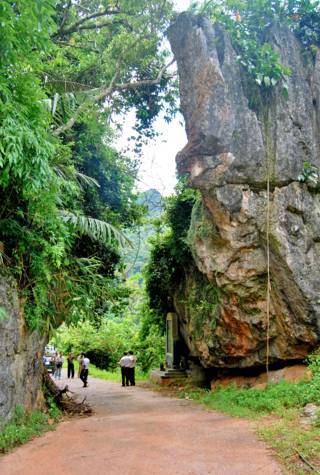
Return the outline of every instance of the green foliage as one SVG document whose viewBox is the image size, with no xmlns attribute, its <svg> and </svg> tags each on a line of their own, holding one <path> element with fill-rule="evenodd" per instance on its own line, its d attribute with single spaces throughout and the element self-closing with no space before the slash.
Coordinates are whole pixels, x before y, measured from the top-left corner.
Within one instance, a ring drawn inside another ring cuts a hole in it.
<svg viewBox="0 0 320 475">
<path fill-rule="evenodd" d="M 139 72 L 143 64 L 163 64 L 165 57 L 156 60 L 161 33 L 170 10 L 169 4 L 162 7 L 155 3 L 120 1 L 121 13 L 101 13 L 102 4 L 82 2 L 51 2 L 18 0 L 12 4 L 6 3 L 0 5 L 0 19 L 5 38 L 1 36 L 0 81 L 0 186 L 1 202 L 0 227 L 0 264 L 7 267 L 18 281 L 21 297 L 25 303 L 24 312 L 29 329 L 50 332 L 64 321 L 77 321 L 87 318 L 99 320 L 108 301 L 122 300 L 122 290 L 117 291 L 115 274 L 120 265 L 118 243 L 128 246 L 128 241 L 118 227 L 131 226 L 140 220 L 142 212 L 133 190 L 137 164 L 115 152 L 111 144 L 113 135 L 110 125 L 106 125 L 112 111 L 122 112 L 132 106 L 119 94 L 105 111 L 101 101 L 91 99 L 97 93 L 89 91 L 105 87 L 114 75 L 122 49 L 123 56 L 117 81 L 129 83 Z M 93 18 L 109 20 L 97 30 Z M 72 123 L 64 134 L 56 132 L 72 118 Z M 140 27 L 133 32 L 126 22 L 129 15 L 128 22 Z M 144 37 L 146 24 L 154 26 Z M 133 48 L 133 43 L 140 39 L 142 43 Z M 143 50 L 147 57 L 138 57 Z"/>
<path fill-rule="evenodd" d="M 291 0 L 287 1 L 271 0 L 252 0 L 248 1 L 238 0 L 207 0 L 199 6 L 196 2 L 192 8 L 209 16 L 215 22 L 221 23 L 231 36 L 233 43 L 237 50 L 239 63 L 245 68 L 258 85 L 267 90 L 282 81 L 285 94 L 287 90 L 286 79 L 291 73 L 290 69 L 282 64 L 278 52 L 274 50 L 268 40 L 269 32 L 273 25 L 279 23 L 291 29 L 305 46 L 320 46 L 320 2 L 311 0 Z"/>
<path fill-rule="evenodd" d="M 49 420 L 57 421 L 60 416 L 60 412 L 57 408 L 54 403 L 51 403 L 48 412 L 46 413 L 39 411 L 33 411 L 29 413 L 25 412 L 24 408 L 20 405 L 16 406 L 14 415 L 8 424 L 3 429 L 0 434 L 0 452 L 6 452 L 13 448 L 26 442 L 36 436 L 42 435 L 45 431 L 54 429 L 55 427 Z"/>
<path fill-rule="evenodd" d="M 62 220 L 70 225 L 81 233 L 89 237 L 94 241 L 103 242 L 111 241 L 112 239 L 116 239 L 122 247 L 131 243 L 126 237 L 126 236 L 113 226 L 109 223 L 93 218 L 81 215 L 80 216 L 66 211 L 62 211 L 61 214 Z"/>
<path fill-rule="evenodd" d="M 90 377 L 110 381 L 121 382 L 121 373 L 119 368 L 115 371 L 112 372 L 101 369 L 98 368 L 91 364 L 90 365 Z M 148 378 L 148 374 L 144 372 L 142 372 L 138 367 L 135 371 L 135 380 L 138 381 L 146 381 Z"/>
<path fill-rule="evenodd" d="M 152 315 L 145 302 L 144 289 L 140 287 L 139 278 L 131 277 L 123 289 L 122 305 L 119 304 L 119 286 L 116 287 L 116 301 L 105 306 L 99 318 L 96 317 L 90 321 L 83 319 L 77 323 L 68 326 L 62 325 L 55 333 L 52 343 L 58 348 L 66 353 L 72 350 L 76 355 L 83 351 L 87 353 L 92 363 L 100 369 L 114 371 L 118 366 L 118 362 L 124 351 L 133 350 L 137 357 L 138 367 L 145 374 L 151 367 L 158 366 L 164 359 L 165 342 L 163 333 L 155 323 Z"/>
<path fill-rule="evenodd" d="M 45 95 L 38 77 L 41 66 L 42 55 L 37 50 L 43 53 L 50 47 L 49 35 L 53 27 L 51 2 L 35 2 L 19 1 L 13 4 L 3 3 L 0 8 L 0 21 L 7 26 L 8 39 L 1 43 L 2 53 L 0 67 L 0 189 L 3 197 L 0 220 L 0 237 L 3 249 L 3 264 L 7 265 L 18 280 L 21 288 L 25 290 L 30 309 L 40 302 L 44 303 L 47 299 L 46 285 L 49 285 L 54 273 L 60 271 L 71 234 L 60 218 L 58 206 L 63 200 L 60 194 L 64 185 L 63 180 L 55 174 L 51 164 L 58 145 L 49 134 L 48 129 L 50 119 L 44 104 Z M 45 315 L 46 304 L 36 309 L 33 315 Z M 69 189 L 68 193 L 71 197 L 74 192 Z M 26 314 L 30 314 L 28 308 Z"/>
<path fill-rule="evenodd" d="M 175 109 L 175 96 L 170 76 L 164 72 L 160 76 L 159 80 L 155 81 L 160 71 L 168 61 L 168 52 L 160 48 L 163 38 L 163 33 L 168 26 L 172 10 L 172 2 L 168 0 L 163 1 L 155 0 L 120 0 L 115 3 L 105 2 L 89 2 L 81 0 L 74 4 L 70 2 L 58 1 L 56 7 L 57 31 L 52 35 L 53 47 L 46 64 L 46 86 L 55 94 L 74 93 L 77 105 L 74 111 L 65 117 L 59 133 L 69 130 L 68 120 L 84 116 L 83 112 L 95 107 L 96 102 L 100 109 L 105 108 L 107 112 L 111 109 L 122 114 L 130 109 L 136 109 L 137 132 L 147 131 L 147 135 L 152 135 L 151 125 L 154 119 L 162 109 L 168 117 Z M 105 97 L 109 98 L 108 103 L 104 102 Z"/>
<path fill-rule="evenodd" d="M 141 316 L 139 332 L 135 343 L 135 347 L 138 355 L 138 362 L 140 367 L 143 372 L 147 372 L 151 368 L 159 367 L 165 360 L 165 340 L 163 320 L 159 320 L 159 316 L 155 311 L 150 309 L 145 303 L 141 309 Z"/>
<path fill-rule="evenodd" d="M 168 229 L 163 235 L 157 237 L 153 240 L 149 262 L 146 267 L 145 271 L 146 285 L 146 290 L 149 296 L 150 308 L 155 311 L 155 316 L 159 315 L 154 322 L 164 327 L 164 316 L 167 312 L 172 310 L 172 288 L 178 285 L 179 281 L 184 274 L 183 265 L 188 266 L 192 258 L 190 249 L 187 243 L 187 234 L 190 223 L 192 208 L 198 194 L 193 190 L 186 187 L 183 183 L 178 185 L 177 191 L 176 195 L 168 198 L 166 204 L 165 219 Z"/>
<path fill-rule="evenodd" d="M 320 182 L 320 172 L 317 166 L 313 165 L 309 162 L 304 162 L 303 167 L 302 173 L 298 176 L 298 180 L 305 183 L 310 183 L 315 186 L 319 186 Z"/>
<path fill-rule="evenodd" d="M 188 290 L 187 300 L 185 301 L 186 309 L 190 316 L 190 323 L 192 327 L 194 336 L 196 338 L 206 338 L 206 329 L 210 328 L 210 333 L 214 330 L 216 326 L 218 305 L 220 301 L 220 292 L 219 288 L 208 282 L 203 278 L 194 279 L 194 283 L 192 288 Z"/>
<path fill-rule="evenodd" d="M 138 203 L 145 209 L 147 213 L 141 224 L 126 232 L 133 246 L 132 248 L 127 248 L 124 256 L 125 270 L 126 274 L 129 276 L 140 273 L 148 260 L 150 252 L 150 245 L 149 238 L 160 231 L 162 224 L 160 217 L 163 211 L 164 205 L 164 201 L 160 193 L 154 189 L 150 189 L 139 194 L 138 199 Z M 140 274 L 139 279 L 144 279 Z"/>
<path fill-rule="evenodd" d="M 99 186 L 85 186 L 83 190 L 83 211 L 88 216 L 105 221 L 118 227 L 121 225 L 128 228 L 137 223 L 143 214 L 143 209 L 137 202 L 137 195 L 133 192 L 137 171 L 137 162 L 118 153 L 112 146 L 113 132 L 103 119 L 99 118 L 94 114 L 89 114 L 82 122 L 76 126 L 72 133 L 73 146 L 72 147 L 72 154 L 77 171 L 94 179 Z"/>
</svg>

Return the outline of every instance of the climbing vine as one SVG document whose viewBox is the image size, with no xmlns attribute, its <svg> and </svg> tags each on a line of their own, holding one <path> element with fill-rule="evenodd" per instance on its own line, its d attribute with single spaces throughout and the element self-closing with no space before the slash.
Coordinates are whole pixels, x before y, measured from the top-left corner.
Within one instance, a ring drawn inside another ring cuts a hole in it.
<svg viewBox="0 0 320 475">
<path fill-rule="evenodd" d="M 185 304 L 191 320 L 191 324 L 193 327 L 195 337 L 200 338 L 204 336 L 206 327 L 213 331 L 216 327 L 218 311 L 218 307 L 220 300 L 220 289 L 213 284 L 208 282 L 204 282 L 205 277 L 200 277 L 194 281 L 194 285 L 188 294 Z"/>
</svg>

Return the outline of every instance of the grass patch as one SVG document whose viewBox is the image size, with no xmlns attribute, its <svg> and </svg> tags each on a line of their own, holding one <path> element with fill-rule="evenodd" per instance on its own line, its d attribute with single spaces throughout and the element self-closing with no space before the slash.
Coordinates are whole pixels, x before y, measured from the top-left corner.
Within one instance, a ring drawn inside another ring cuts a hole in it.
<svg viewBox="0 0 320 475">
<path fill-rule="evenodd" d="M 188 395 L 190 399 L 195 399 L 213 409 L 219 410 L 235 416 L 252 418 L 269 414 L 274 413 L 281 416 L 285 413 L 287 409 L 297 407 L 302 407 L 306 404 L 312 402 L 316 403 L 320 405 L 320 379 L 315 383 L 315 381 L 294 383 L 283 381 L 276 384 L 270 384 L 264 389 L 242 389 L 232 385 L 225 387 L 220 387 L 213 391 L 193 391 Z"/>
<path fill-rule="evenodd" d="M 118 382 L 121 383 L 121 372 L 119 367 L 116 371 L 111 371 L 103 370 L 98 368 L 92 364 L 90 364 L 89 371 L 89 377 L 91 377 L 105 380 Z M 147 373 L 143 373 L 139 368 L 136 368 L 135 373 L 135 380 L 138 381 L 144 381 L 148 380 L 148 375 Z"/>
<path fill-rule="evenodd" d="M 4 428 L 0 434 L 0 452 L 4 453 L 17 446 L 25 443 L 31 439 L 42 434 L 47 431 L 55 428 L 55 424 L 58 420 L 61 414 L 58 408 L 52 403 L 51 403 L 47 413 L 38 410 L 26 413 L 23 407 L 19 405 L 15 408 L 15 412 L 11 420 Z"/>
</svg>

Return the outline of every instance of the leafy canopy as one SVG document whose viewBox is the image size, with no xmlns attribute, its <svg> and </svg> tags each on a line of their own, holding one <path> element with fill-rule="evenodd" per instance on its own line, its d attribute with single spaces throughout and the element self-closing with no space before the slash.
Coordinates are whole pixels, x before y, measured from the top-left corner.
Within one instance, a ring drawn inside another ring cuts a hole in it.
<svg viewBox="0 0 320 475">
<path fill-rule="evenodd" d="M 167 54 L 160 49 L 164 29 L 169 21 L 171 6 L 170 1 L 94 1 L 18 0 L 0 3 L 0 191 L 2 199 L 0 218 L 0 265 L 16 277 L 24 303 L 26 319 L 31 329 L 40 328 L 48 331 L 65 320 L 74 321 L 93 315 L 100 316 L 106 302 L 118 299 L 116 270 L 119 264 L 118 241 L 122 239 L 119 228 L 132 225 L 140 219 L 141 212 L 133 190 L 136 167 L 112 148 L 112 113 L 123 113 L 136 106 L 144 126 L 149 127 L 154 117 L 166 104 L 165 95 L 169 88 L 169 78 L 166 74 Z M 93 243 L 97 239 L 101 241 L 99 245 Z"/>
</svg>

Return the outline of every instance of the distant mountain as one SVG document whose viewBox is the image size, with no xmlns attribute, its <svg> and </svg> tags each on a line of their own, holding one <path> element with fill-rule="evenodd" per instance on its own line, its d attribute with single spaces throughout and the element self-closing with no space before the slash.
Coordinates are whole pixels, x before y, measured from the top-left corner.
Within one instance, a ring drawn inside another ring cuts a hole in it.
<svg viewBox="0 0 320 475">
<path fill-rule="evenodd" d="M 161 194 L 158 190 L 154 189 L 150 189 L 146 191 L 141 193 L 138 199 L 138 203 L 141 204 L 146 205 L 148 209 L 148 217 L 150 218 L 154 218 L 158 217 L 162 214 L 164 207 L 164 203 L 163 198 Z"/>
<path fill-rule="evenodd" d="M 150 250 L 148 241 L 149 237 L 155 234 L 155 226 L 151 223 L 152 219 L 159 218 L 164 210 L 164 200 L 160 192 L 154 188 L 141 193 L 138 199 L 138 203 L 146 206 L 148 211 L 146 218 L 151 221 L 141 226 L 135 231 L 130 231 L 126 233 L 133 245 L 133 248 L 127 250 L 124 260 L 126 267 L 126 271 L 128 276 L 141 272 L 148 259 Z"/>
</svg>

